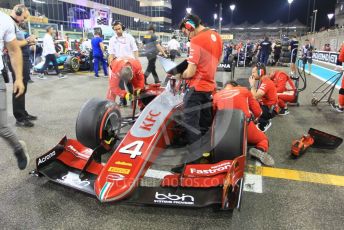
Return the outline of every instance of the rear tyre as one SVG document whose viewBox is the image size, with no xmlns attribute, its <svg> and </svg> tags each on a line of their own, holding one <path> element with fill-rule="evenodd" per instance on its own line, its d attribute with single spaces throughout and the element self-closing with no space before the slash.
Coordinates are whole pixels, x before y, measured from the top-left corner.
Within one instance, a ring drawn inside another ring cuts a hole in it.
<svg viewBox="0 0 344 230">
<path fill-rule="evenodd" d="M 66 61 L 65 64 L 65 69 L 69 70 L 71 72 L 75 72 L 79 71 L 80 67 L 79 59 L 78 58 L 73 56 L 69 56 Z"/>
<path fill-rule="evenodd" d="M 121 126 L 121 115 L 119 110 L 116 104 L 110 101 L 94 98 L 86 102 L 82 107 L 78 115 L 76 123 L 76 132 L 77 140 L 85 146 L 89 148 L 94 149 L 100 145 L 103 144 L 110 146 L 110 147 L 114 145 L 117 139 Z"/>
<path fill-rule="evenodd" d="M 214 162 L 219 162 L 225 160 L 232 160 L 239 156 L 244 155 L 245 148 L 247 140 L 246 136 L 245 128 L 246 124 L 246 120 L 245 116 L 243 112 L 239 110 L 219 110 L 216 114 L 213 125 L 213 158 Z"/>
</svg>

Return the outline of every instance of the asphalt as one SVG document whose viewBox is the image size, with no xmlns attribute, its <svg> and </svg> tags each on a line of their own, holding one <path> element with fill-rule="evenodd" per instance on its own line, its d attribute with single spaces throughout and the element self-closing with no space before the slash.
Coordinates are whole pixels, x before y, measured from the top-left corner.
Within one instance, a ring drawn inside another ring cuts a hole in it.
<svg viewBox="0 0 344 230">
<path fill-rule="evenodd" d="M 344 191 L 343 187 L 279 179 L 263 178 L 263 193 L 244 192 L 243 202 L 241 211 L 235 211 L 232 216 L 224 212 L 214 212 L 211 208 L 199 209 L 184 209 L 138 206 L 123 204 L 102 204 L 96 199 L 79 192 L 49 182 L 43 178 L 38 178 L 28 175 L 29 171 L 35 167 L 34 159 L 53 147 L 65 135 L 75 139 L 75 121 L 81 105 L 91 97 L 105 98 L 108 80 L 104 78 L 94 79 L 91 72 L 73 74 L 69 74 L 68 78 L 59 80 L 55 75 L 46 80 L 39 80 L 34 77 L 35 82 L 29 85 L 27 100 L 27 110 L 32 114 L 40 116 L 33 129 L 19 128 L 14 127 L 15 120 L 11 114 L 10 92 L 8 92 L 9 122 L 20 138 L 27 142 L 32 160 L 28 169 L 24 171 L 19 171 L 10 148 L 0 139 L 0 229 L 148 229 L 311 229 L 343 229 Z M 289 153 L 292 140 L 300 138 L 311 127 L 344 137 L 343 121 L 344 115 L 333 112 L 328 104 L 320 104 L 316 107 L 311 106 L 312 92 L 321 82 L 313 77 L 308 77 L 308 87 L 300 96 L 300 107 L 291 107 L 289 116 L 274 118 L 272 127 L 267 131 L 270 141 L 270 152 L 276 163 L 276 167 L 311 172 L 344 176 L 344 145 L 333 151 L 312 149 L 297 160 L 291 159 Z M 238 70 L 235 78 L 248 77 Z M 162 67 L 157 63 L 159 76 L 163 77 Z M 254 160 L 249 160 L 249 164 L 254 164 Z M 143 67 L 147 66 L 144 60 Z"/>
</svg>

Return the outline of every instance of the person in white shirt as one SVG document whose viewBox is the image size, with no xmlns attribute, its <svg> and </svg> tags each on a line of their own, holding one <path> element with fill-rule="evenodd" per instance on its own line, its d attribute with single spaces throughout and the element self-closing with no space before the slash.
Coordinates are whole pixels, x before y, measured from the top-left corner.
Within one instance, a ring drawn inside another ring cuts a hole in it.
<svg viewBox="0 0 344 230">
<path fill-rule="evenodd" d="M 108 51 L 109 55 L 109 64 L 110 66 L 112 60 L 116 58 L 130 57 L 133 58 L 138 59 L 139 57 L 138 52 L 138 48 L 135 40 L 133 36 L 125 32 L 125 26 L 119 21 L 115 21 L 112 25 L 115 32 L 115 34 L 111 39 L 110 38 Z"/>
<path fill-rule="evenodd" d="M 178 53 L 178 51 L 180 48 L 180 43 L 176 40 L 176 36 L 174 35 L 170 41 L 169 40 L 167 47 L 168 45 L 168 48 L 170 55 L 171 60 L 174 61 Z"/>
<path fill-rule="evenodd" d="M 110 39 L 109 44 L 108 51 L 109 55 L 108 60 L 108 65 L 111 66 L 111 63 L 114 59 L 127 57 L 132 58 L 139 59 L 138 48 L 135 40 L 133 36 L 125 32 L 125 26 L 119 21 L 114 21 L 112 25 L 113 30 L 115 31 L 115 35 Z M 120 105 L 126 106 L 127 104 L 125 98 L 120 98 Z M 124 82 L 122 79 L 120 82 L 120 87 L 121 89 L 125 89 Z"/>
<path fill-rule="evenodd" d="M 91 40 L 90 40 L 87 38 L 82 42 L 81 47 L 81 51 L 86 52 L 86 51 L 90 51 L 92 49 Z"/>
<path fill-rule="evenodd" d="M 56 52 L 55 45 L 52 35 L 55 33 L 54 27 L 50 26 L 48 26 L 46 30 L 47 32 L 44 37 L 43 40 L 43 51 L 42 56 L 46 57 L 45 58 L 45 62 L 42 68 L 38 77 L 41 79 L 46 79 L 44 76 L 44 72 L 46 71 L 48 67 L 50 62 L 52 62 L 57 75 L 58 75 L 59 78 L 65 78 L 65 76 L 59 71 L 58 64 L 56 58 L 60 55 Z"/>
<path fill-rule="evenodd" d="M 21 49 L 16 38 L 15 25 L 12 19 L 7 15 L 1 12 L 0 13 L 0 56 L 2 57 L 3 53 L 4 45 L 7 49 L 10 57 L 11 63 L 13 63 L 13 69 L 16 75 L 16 78 L 13 84 L 13 91 L 17 97 L 23 95 L 25 88 L 23 81 L 23 61 Z M 7 117 L 7 102 L 6 95 L 7 97 L 5 80 L 3 76 L 4 64 L 2 58 L 0 59 L 0 117 L 0 136 L 10 145 L 14 152 L 14 154 L 17 159 L 19 169 L 23 170 L 28 166 L 29 162 L 29 157 L 25 142 L 17 140 L 18 138 L 8 124 Z M 16 10 L 17 14 L 24 18 L 25 16 L 21 10 Z"/>
</svg>

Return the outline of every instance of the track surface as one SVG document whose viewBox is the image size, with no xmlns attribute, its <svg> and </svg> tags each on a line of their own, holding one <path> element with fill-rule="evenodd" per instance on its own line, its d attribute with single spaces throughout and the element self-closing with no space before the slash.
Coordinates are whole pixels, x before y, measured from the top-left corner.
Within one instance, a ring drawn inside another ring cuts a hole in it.
<svg viewBox="0 0 344 230">
<path fill-rule="evenodd" d="M 241 212 L 235 211 L 232 217 L 226 213 L 215 213 L 210 209 L 202 209 L 198 210 L 134 206 L 122 204 L 101 204 L 98 200 L 76 191 L 28 175 L 29 170 L 34 168 L 34 159 L 53 146 L 66 134 L 71 138 L 75 138 L 74 130 L 76 117 L 81 106 L 86 100 L 92 97 L 104 98 L 107 90 L 107 79 L 94 79 L 90 72 L 69 75 L 67 79 L 59 80 L 53 75 L 47 80 L 35 80 L 35 83 L 29 85 L 29 91 L 27 99 L 27 107 L 29 112 L 40 117 L 34 128 L 28 129 L 14 127 L 20 138 L 26 141 L 32 158 L 29 169 L 23 172 L 18 171 L 12 152 L 1 139 L 0 142 L 0 170 L 1 174 L 0 185 L 0 229 L 111 229 L 256 229 L 343 229 L 344 187 L 263 177 L 262 193 L 245 192 Z M 267 133 L 270 139 L 270 153 L 275 159 L 276 167 L 323 174 L 332 174 L 344 176 L 344 145 L 334 151 L 325 151 L 313 149 L 297 160 L 290 159 L 289 152 L 292 140 L 298 138 L 311 127 L 344 137 L 344 114 L 334 113 L 328 105 L 321 104 L 316 107 L 310 106 L 311 92 L 322 82 L 310 76 L 307 90 L 300 95 L 301 107 L 290 107 L 291 115 L 274 118 L 272 127 Z M 163 77 L 163 71 L 157 63 L 159 75 Z M 10 107 L 9 122 L 14 126 Z M 255 165 L 254 161 L 250 159 L 250 164 Z M 147 66 L 144 60 L 143 67 Z M 241 78 L 246 76 L 235 76 Z"/>
</svg>

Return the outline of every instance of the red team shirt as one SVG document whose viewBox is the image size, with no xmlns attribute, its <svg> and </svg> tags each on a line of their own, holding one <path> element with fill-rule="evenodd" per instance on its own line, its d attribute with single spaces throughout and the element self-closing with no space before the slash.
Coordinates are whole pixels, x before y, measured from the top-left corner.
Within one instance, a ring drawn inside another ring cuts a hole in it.
<svg viewBox="0 0 344 230">
<path fill-rule="evenodd" d="M 294 83 L 292 79 L 284 72 L 280 71 L 276 71 L 274 75 L 271 78 L 271 79 L 274 83 L 277 89 L 277 93 L 282 93 L 287 92 L 294 93 L 296 92 L 296 88 Z"/>
<path fill-rule="evenodd" d="M 263 104 L 269 107 L 277 104 L 278 101 L 277 90 L 275 86 L 273 81 L 267 76 L 263 76 L 261 80 L 261 83 L 258 89 L 264 91 L 265 95 L 263 96 L 261 100 Z"/>
<path fill-rule="evenodd" d="M 214 108 L 218 110 L 229 109 L 238 109 L 242 110 L 247 118 L 251 118 L 251 111 L 256 119 L 257 118 L 261 115 L 262 111 L 260 106 L 259 104 L 255 99 L 252 94 L 247 88 L 243 87 L 234 87 L 230 85 L 227 85 L 224 90 L 222 90 L 215 94 L 213 99 L 214 107 Z"/>
<path fill-rule="evenodd" d="M 222 55 L 222 40 L 219 34 L 212 30 L 205 30 L 200 33 L 191 39 L 190 44 L 190 54 L 188 60 L 188 62 L 197 66 L 196 74 L 188 81 L 189 88 L 195 88 L 196 91 L 206 92 L 210 92 L 214 91 L 216 87 L 215 80 L 215 75 L 217 68 L 219 62 Z"/>
<path fill-rule="evenodd" d="M 143 89 L 144 87 L 144 75 L 142 71 L 142 67 L 139 61 L 135 59 L 131 58 L 119 58 L 117 59 L 111 63 L 111 69 L 112 73 L 109 79 L 109 89 L 107 97 L 107 99 L 112 100 L 114 100 L 116 96 L 125 97 L 125 96 L 127 92 L 126 90 L 122 90 L 119 86 L 120 81 L 119 74 L 121 70 L 124 66 L 129 65 L 132 67 L 133 73 L 133 77 L 131 81 L 130 82 L 133 86 L 134 89 Z"/>
</svg>

